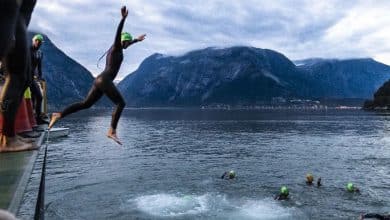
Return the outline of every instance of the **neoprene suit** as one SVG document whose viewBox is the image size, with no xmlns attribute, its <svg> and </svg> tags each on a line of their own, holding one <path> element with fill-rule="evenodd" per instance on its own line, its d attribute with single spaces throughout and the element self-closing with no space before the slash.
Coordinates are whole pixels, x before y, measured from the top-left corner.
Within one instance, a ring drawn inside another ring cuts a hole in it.
<svg viewBox="0 0 390 220">
<path fill-rule="evenodd" d="M 15 136 L 15 128 L 14 124 L 17 111 L 28 83 L 28 77 L 31 67 L 31 61 L 27 37 L 27 29 L 36 0 L 22 0 L 13 1 L 6 0 L 1 2 L 0 9 L 0 39 L 9 39 L 9 36 L 15 40 L 13 46 L 8 50 L 1 46 L 1 53 L 3 53 L 2 62 L 5 66 L 6 80 L 0 96 L 1 107 L 1 111 L 3 115 L 2 134 L 9 137 Z M 11 10 L 4 14 L 3 13 L 3 8 Z M 8 25 L 3 25 L 9 23 Z"/>
<path fill-rule="evenodd" d="M 64 109 L 61 113 L 61 118 L 80 110 L 89 108 L 95 103 L 105 94 L 110 100 L 116 104 L 116 107 L 112 115 L 111 126 L 115 130 L 119 119 L 125 104 L 124 100 L 122 96 L 115 86 L 113 82 L 120 68 L 121 64 L 123 60 L 123 54 L 121 40 L 121 35 L 125 19 L 126 18 L 122 18 L 117 29 L 114 43 L 108 51 L 106 58 L 106 65 L 104 70 L 101 74 L 97 76 L 93 83 L 93 85 L 88 94 L 86 98 L 81 102 L 75 103 Z M 129 43 L 132 44 L 138 41 L 137 38 Z"/>
<path fill-rule="evenodd" d="M 381 220 L 390 220 L 390 215 L 382 215 L 374 213 L 369 213 L 362 215 L 362 219 L 369 218 L 373 218 Z"/>
<path fill-rule="evenodd" d="M 39 49 L 35 49 L 32 45 L 30 49 L 31 55 L 31 61 L 32 68 L 31 75 L 30 88 L 35 109 L 36 116 L 37 120 L 40 119 L 41 115 L 42 99 L 43 99 L 41 91 L 37 81 L 35 80 L 34 79 L 34 75 L 37 75 L 38 79 L 42 79 L 42 70 L 41 66 L 42 58 L 42 53 Z M 35 74 L 36 72 L 37 70 L 37 74 Z"/>
<path fill-rule="evenodd" d="M 0 59 L 2 60 L 9 51 L 13 44 L 13 41 L 15 32 L 15 28 L 17 20 L 19 14 L 19 10 L 21 5 L 21 1 L 19 0 L 1 0 L 0 3 Z"/>
</svg>

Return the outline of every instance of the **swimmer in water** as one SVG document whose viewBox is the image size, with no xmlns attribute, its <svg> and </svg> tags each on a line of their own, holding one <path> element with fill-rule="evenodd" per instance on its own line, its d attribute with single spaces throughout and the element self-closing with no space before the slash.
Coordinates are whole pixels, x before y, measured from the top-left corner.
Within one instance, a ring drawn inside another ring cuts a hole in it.
<svg viewBox="0 0 390 220">
<path fill-rule="evenodd" d="M 317 181 L 317 187 L 318 187 L 322 186 L 321 182 L 322 180 L 320 176 Z"/>
<path fill-rule="evenodd" d="M 353 183 L 348 183 L 346 188 L 348 192 L 353 193 L 360 193 L 359 187 L 358 189 Z"/>
<path fill-rule="evenodd" d="M 312 174 L 308 173 L 306 176 L 306 184 L 309 185 L 313 185 L 314 178 Z"/>
<path fill-rule="evenodd" d="M 280 190 L 280 191 L 279 195 L 275 196 L 275 198 L 273 199 L 278 200 L 288 200 L 289 192 L 288 188 L 286 186 L 282 186 Z"/>
<path fill-rule="evenodd" d="M 390 220 L 390 213 L 386 214 L 369 213 L 368 213 L 364 214 L 363 213 L 360 217 L 361 220 L 367 219 L 371 219 L 386 220 Z"/>
<path fill-rule="evenodd" d="M 224 173 L 221 177 L 221 179 L 233 179 L 237 176 L 236 175 L 235 171 L 231 170 L 232 171 L 227 172 L 229 171 L 224 172 Z"/>
</svg>

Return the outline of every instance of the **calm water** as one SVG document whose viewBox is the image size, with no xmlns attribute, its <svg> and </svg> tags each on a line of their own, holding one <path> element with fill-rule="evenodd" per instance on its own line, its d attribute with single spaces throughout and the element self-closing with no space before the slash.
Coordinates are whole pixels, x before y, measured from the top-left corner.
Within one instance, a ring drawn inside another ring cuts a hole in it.
<svg viewBox="0 0 390 220">
<path fill-rule="evenodd" d="M 370 113 L 359 111 L 296 112 L 290 111 L 268 112 L 260 111 L 172 110 L 125 110 L 117 131 L 126 144 L 121 147 L 105 137 L 111 118 L 110 112 L 89 111 L 66 118 L 58 124 L 72 129 L 69 138 L 52 141 L 49 147 L 47 170 L 46 195 L 47 219 L 327 219 L 355 219 L 361 212 L 390 212 L 390 115 Z M 323 188 L 308 187 L 304 184 L 306 172 L 312 172 L 316 178 L 322 176 Z M 283 184 L 290 188 L 290 201 L 274 201 L 273 197 Z M 351 180 L 362 190 L 361 195 L 352 195 L 345 192 L 345 184 Z M 233 169 L 237 172 L 237 178 L 231 181 L 219 179 L 223 171 Z"/>
</svg>

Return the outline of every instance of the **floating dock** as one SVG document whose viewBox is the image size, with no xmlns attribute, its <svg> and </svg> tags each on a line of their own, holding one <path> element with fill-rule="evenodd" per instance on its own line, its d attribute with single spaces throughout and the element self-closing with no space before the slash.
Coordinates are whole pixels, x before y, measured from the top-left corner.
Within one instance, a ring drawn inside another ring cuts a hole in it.
<svg viewBox="0 0 390 220">
<path fill-rule="evenodd" d="M 38 150 L 27 151 L 23 152 L 1 153 L 0 156 L 0 209 L 6 210 L 14 214 L 18 219 L 34 219 L 35 212 L 39 191 L 39 186 L 41 181 L 44 151 L 46 142 L 47 132 L 43 131 L 40 136 L 36 139 L 35 143 L 40 146 Z M 50 131 L 50 139 L 67 136 L 69 133 L 69 128 L 57 128 Z"/>
</svg>

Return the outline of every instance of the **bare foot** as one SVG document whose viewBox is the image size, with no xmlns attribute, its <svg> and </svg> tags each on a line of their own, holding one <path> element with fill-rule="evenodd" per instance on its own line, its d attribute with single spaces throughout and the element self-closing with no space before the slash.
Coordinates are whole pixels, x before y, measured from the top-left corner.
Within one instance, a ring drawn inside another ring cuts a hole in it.
<svg viewBox="0 0 390 220">
<path fill-rule="evenodd" d="M 23 142 L 30 143 L 32 143 L 36 141 L 32 138 L 25 138 L 21 136 L 17 135 L 16 134 L 17 139 L 18 139 Z"/>
<path fill-rule="evenodd" d="M 1 139 L 0 152 L 14 152 L 32 150 L 37 149 L 37 147 L 31 143 L 27 143 L 20 140 L 15 136 L 16 137 L 10 137 L 2 136 Z"/>
<path fill-rule="evenodd" d="M 116 132 L 112 129 L 110 129 L 107 135 L 108 138 L 110 138 L 120 145 L 122 145 L 121 141 L 119 139 L 116 134 Z"/>
<path fill-rule="evenodd" d="M 51 129 L 54 125 L 61 117 L 61 113 L 52 113 L 50 122 L 48 128 L 49 129 Z"/>
</svg>

